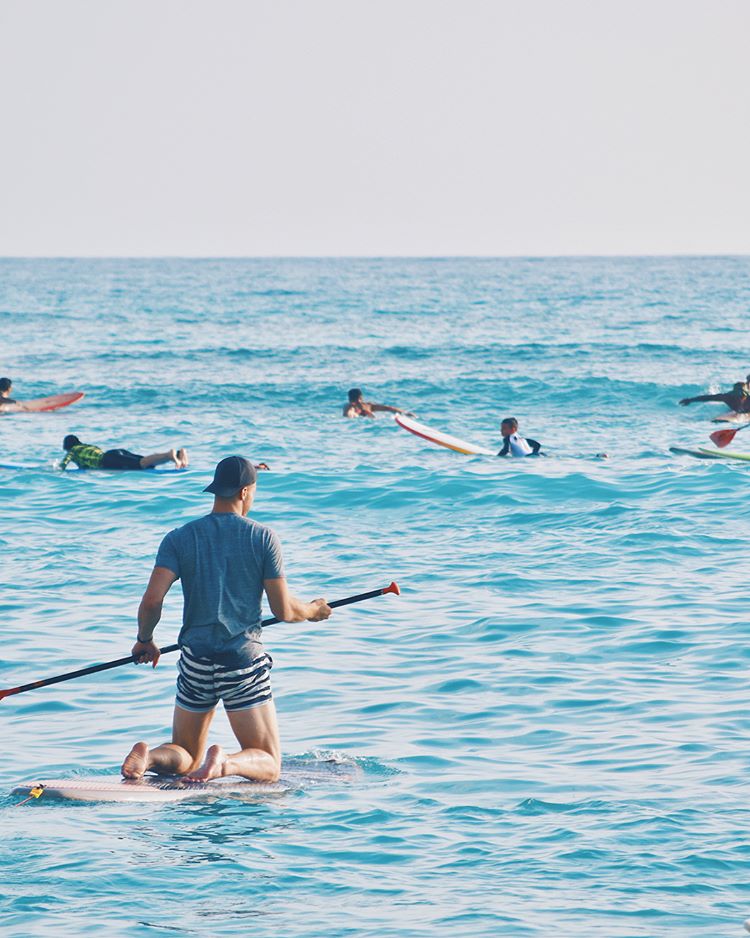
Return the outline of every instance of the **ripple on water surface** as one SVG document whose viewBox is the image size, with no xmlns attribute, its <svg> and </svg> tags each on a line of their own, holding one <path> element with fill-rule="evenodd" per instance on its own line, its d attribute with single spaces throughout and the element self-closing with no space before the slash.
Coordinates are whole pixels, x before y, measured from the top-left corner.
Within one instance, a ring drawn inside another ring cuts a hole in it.
<svg viewBox="0 0 750 938">
<path fill-rule="evenodd" d="M 133 740 L 169 738 L 176 656 L 166 654 L 157 669 L 126 667 L 4 699 L 3 924 L 8 936 L 50 933 L 333 936 L 509 935 L 708 936 L 739 934 L 750 909 L 750 853 L 744 841 L 747 718 L 746 577 L 740 554 L 748 523 L 747 465 L 674 458 L 668 447 L 708 445 L 714 404 L 677 408 L 676 400 L 730 384 L 748 371 L 739 354 L 750 293 L 750 262 L 743 258 L 653 259 L 250 261 L 0 261 L 0 312 L 19 398 L 81 388 L 87 397 L 65 411 L 0 419 L 2 462 L 30 467 L 1 472 L 4 648 L 0 676 L 6 687 L 128 653 L 138 604 L 163 533 L 209 509 L 204 488 L 217 458 L 240 451 L 273 466 L 260 476 L 254 515 L 279 531 L 291 585 L 299 595 L 335 598 L 398 580 L 403 595 L 339 609 L 327 624 L 278 625 L 266 630 L 285 754 L 335 753 L 364 767 L 355 784 L 314 786 L 267 798 L 156 805 L 17 803 L 11 787 L 34 778 L 115 773 Z M 344 421 L 339 410 L 353 384 L 370 398 L 414 409 L 421 421 L 490 448 L 499 446 L 499 418 L 512 415 L 551 455 L 523 462 L 464 457 L 421 441 L 389 420 Z M 192 458 L 191 472 L 175 475 L 55 474 L 65 433 L 146 453 L 185 444 Z M 172 642 L 180 626 L 178 589 L 168 597 L 158 635 Z M 232 732 L 221 713 L 212 736 L 228 746 Z"/>
</svg>

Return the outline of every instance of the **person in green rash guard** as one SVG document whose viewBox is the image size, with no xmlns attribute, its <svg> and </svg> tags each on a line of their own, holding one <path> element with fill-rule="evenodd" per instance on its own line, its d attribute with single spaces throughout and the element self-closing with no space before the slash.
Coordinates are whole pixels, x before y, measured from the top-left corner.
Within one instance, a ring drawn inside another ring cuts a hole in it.
<svg viewBox="0 0 750 938">
<path fill-rule="evenodd" d="M 123 449 L 114 449 L 105 451 L 94 445 L 82 443 L 77 436 L 69 434 L 64 439 L 62 448 L 67 452 L 60 465 L 60 470 L 64 470 L 72 460 L 79 468 L 86 469 L 144 470 L 166 462 L 173 462 L 175 468 L 186 468 L 189 464 L 187 452 L 184 448 L 170 450 L 165 452 L 142 456 Z"/>
</svg>

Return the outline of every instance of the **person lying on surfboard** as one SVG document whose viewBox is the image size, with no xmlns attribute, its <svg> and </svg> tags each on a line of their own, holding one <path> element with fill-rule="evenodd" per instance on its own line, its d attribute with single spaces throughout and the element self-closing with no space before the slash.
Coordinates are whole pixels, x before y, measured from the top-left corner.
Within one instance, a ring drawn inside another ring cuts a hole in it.
<svg viewBox="0 0 750 938">
<path fill-rule="evenodd" d="M 183 448 L 142 456 L 123 449 L 115 449 L 104 451 L 97 446 L 82 443 L 77 436 L 70 434 L 64 438 L 63 446 L 67 453 L 59 465 L 63 471 L 72 460 L 80 469 L 144 470 L 171 461 L 176 469 L 187 468 L 189 463 L 187 451 Z"/>
<path fill-rule="evenodd" d="M 716 401 L 725 403 L 731 411 L 738 413 L 746 413 L 750 412 L 750 384 L 736 381 L 730 392 L 714 394 L 708 394 L 685 398 L 679 401 L 680 406 L 686 406 L 694 402 Z M 747 380 L 750 381 L 750 375 Z"/>
<path fill-rule="evenodd" d="M 538 455 L 542 444 L 530 438 L 524 438 L 518 434 L 518 422 L 516 418 L 511 417 L 503 420 L 501 424 L 501 433 L 504 439 L 503 447 L 497 455 L 502 456 L 524 457 L 525 456 Z"/>
<path fill-rule="evenodd" d="M 145 741 L 136 742 L 122 764 L 122 776 L 138 780 L 148 771 L 161 775 L 181 775 L 200 782 L 232 774 L 261 781 L 277 781 L 281 766 L 280 740 L 270 682 L 271 658 L 266 654 L 262 640 L 261 600 L 264 590 L 275 618 L 287 622 L 319 622 L 329 618 L 333 610 L 322 597 L 307 603 L 290 594 L 285 576 L 280 544 L 273 530 L 247 517 L 256 493 L 256 471 L 250 460 L 232 455 L 218 462 L 212 483 L 204 490 L 215 495 L 211 513 L 169 532 L 160 543 L 150 580 L 138 610 L 138 634 L 132 653 L 136 663 L 159 662 L 160 650 L 152 640 L 166 594 L 177 579 L 181 579 L 184 599 L 183 624 L 178 640 L 180 652 L 171 741 L 150 749 Z M 221 699 L 240 749 L 229 755 L 217 744 L 206 749 L 209 727 Z"/>
<path fill-rule="evenodd" d="M 12 380 L 6 377 L 2 377 L 0 380 L 0 406 L 4 404 L 14 404 L 18 402 L 10 397 L 10 393 L 12 389 Z"/>
<path fill-rule="evenodd" d="M 343 410 L 343 416 L 349 418 L 358 417 L 356 416 L 375 418 L 375 412 L 381 411 L 404 414 L 413 418 L 414 414 L 392 406 L 364 401 L 361 389 L 357 388 L 353 388 L 348 391 L 348 401 Z"/>
</svg>

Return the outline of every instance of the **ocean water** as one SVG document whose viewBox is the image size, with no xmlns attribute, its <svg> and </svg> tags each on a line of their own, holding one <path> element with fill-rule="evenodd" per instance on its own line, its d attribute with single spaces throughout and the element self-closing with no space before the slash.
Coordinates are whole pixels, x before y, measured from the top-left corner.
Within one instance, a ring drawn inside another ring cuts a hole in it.
<svg viewBox="0 0 750 938">
<path fill-rule="evenodd" d="M 126 667 L 2 700 L 0 927 L 5 935 L 373 936 L 733 936 L 750 914 L 748 588 L 744 548 L 749 518 L 750 465 L 672 456 L 668 447 L 706 445 L 719 404 L 676 405 L 681 397 L 729 386 L 749 373 L 750 258 L 579 259 L 289 260 L 0 260 L 0 372 L 12 376 L 19 400 L 80 388 L 87 396 L 65 411 L 0 418 L 0 461 L 30 468 L 1 471 L 2 643 L 0 686 L 7 687 L 129 653 L 136 609 L 164 532 L 208 510 L 206 486 L 217 458 L 238 452 L 272 465 L 259 481 L 255 515 L 282 537 L 290 585 L 301 597 L 339 597 L 398 581 L 403 593 L 339 610 L 326 624 L 277 625 L 266 631 L 285 756 L 355 761 L 362 775 L 349 784 L 333 778 L 286 794 L 163 805 L 19 802 L 14 785 L 46 777 L 114 774 L 134 739 L 164 740 L 171 720 L 176 656 L 165 656 L 157 669 Z M 409 408 L 424 422 L 489 447 L 499 445 L 499 419 L 513 414 L 550 455 L 533 461 L 470 458 L 430 445 L 398 428 L 386 414 L 371 422 L 340 417 L 347 390 L 357 384 L 369 399 Z M 193 469 L 177 476 L 53 472 L 69 431 L 89 442 L 149 452 L 180 444 L 189 448 Z M 163 643 L 175 641 L 182 599 L 174 589 L 157 634 Z M 232 745 L 226 717 L 218 714 L 212 739 Z"/>
</svg>

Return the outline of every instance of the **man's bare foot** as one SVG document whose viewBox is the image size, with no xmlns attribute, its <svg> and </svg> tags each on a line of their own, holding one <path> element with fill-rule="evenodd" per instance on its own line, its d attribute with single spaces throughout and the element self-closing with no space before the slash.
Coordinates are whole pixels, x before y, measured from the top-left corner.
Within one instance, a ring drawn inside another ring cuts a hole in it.
<svg viewBox="0 0 750 938">
<path fill-rule="evenodd" d="M 134 779 L 140 779 L 149 767 L 149 749 L 147 744 L 141 741 L 135 744 L 121 766 L 121 773 L 125 778 Z"/>
<path fill-rule="evenodd" d="M 190 781 L 206 781 L 223 776 L 227 758 L 226 754 L 221 746 L 217 745 L 213 745 L 207 750 L 204 762 L 202 766 L 194 772 L 187 776 Z"/>
<path fill-rule="evenodd" d="M 186 449 L 182 448 L 177 450 L 178 468 L 188 468 L 189 462 L 188 455 Z"/>
</svg>

